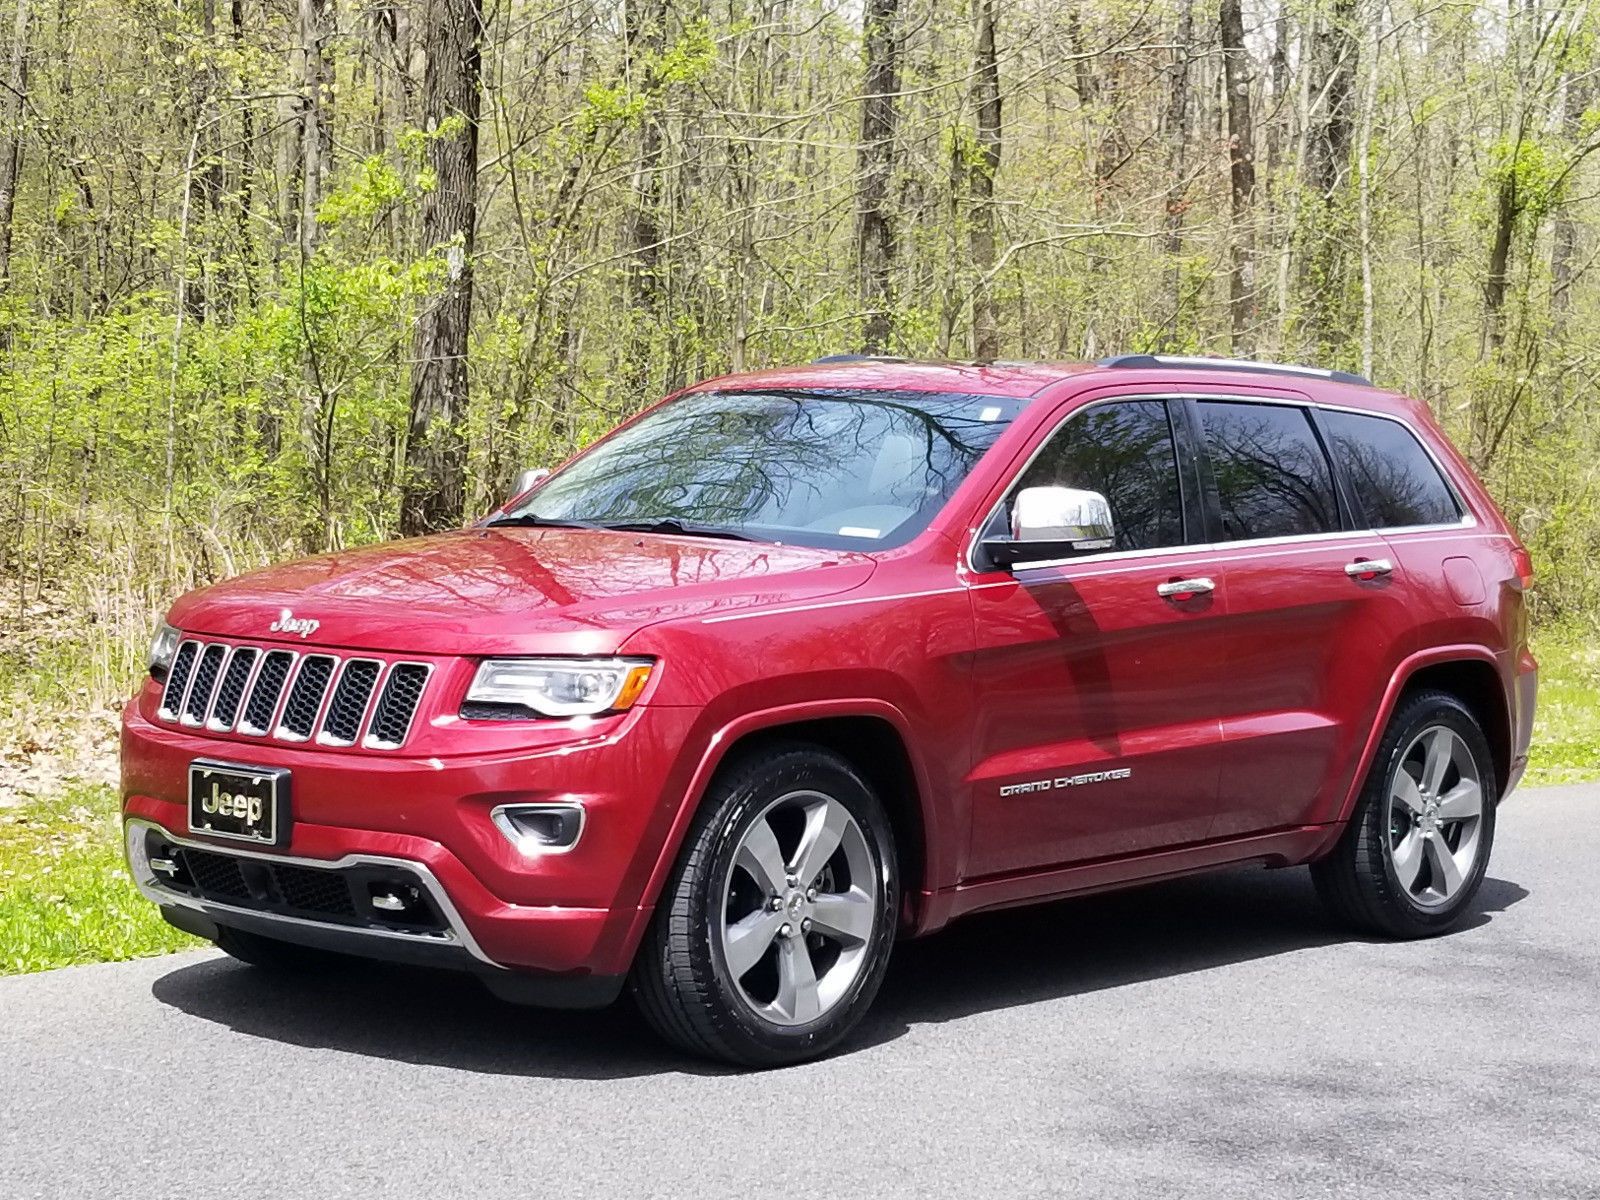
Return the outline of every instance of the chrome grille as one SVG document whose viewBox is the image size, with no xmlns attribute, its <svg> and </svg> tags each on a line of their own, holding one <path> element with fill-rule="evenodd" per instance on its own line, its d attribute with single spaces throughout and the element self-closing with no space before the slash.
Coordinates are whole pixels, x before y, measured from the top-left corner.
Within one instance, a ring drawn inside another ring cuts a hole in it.
<svg viewBox="0 0 1600 1200">
<path fill-rule="evenodd" d="M 331 655 L 315 654 L 303 658 L 290 691 L 275 735 L 286 740 L 306 741 L 311 735 L 332 675 L 336 660 Z"/>
<path fill-rule="evenodd" d="M 205 719 L 227 648 L 219 644 L 210 644 L 201 652 L 191 685 L 181 708 L 181 723 L 192 726 L 200 726 Z"/>
<path fill-rule="evenodd" d="M 384 749 L 393 748 L 402 744 L 407 734 L 429 673 L 429 668 L 424 664 L 400 663 L 392 667 L 378 700 L 364 745 Z"/>
<path fill-rule="evenodd" d="M 428 664 L 361 657 L 344 658 L 325 652 L 307 653 L 187 639 L 180 644 L 164 686 L 158 716 L 165 721 L 226 733 L 291 742 L 307 742 L 343 748 L 359 744 L 370 749 L 393 750 L 405 743 L 431 672 Z"/>
<path fill-rule="evenodd" d="M 159 712 L 160 716 L 168 720 L 177 720 L 179 707 L 183 701 L 199 649 L 198 642 L 184 642 L 179 647 L 168 675 Z"/>
</svg>

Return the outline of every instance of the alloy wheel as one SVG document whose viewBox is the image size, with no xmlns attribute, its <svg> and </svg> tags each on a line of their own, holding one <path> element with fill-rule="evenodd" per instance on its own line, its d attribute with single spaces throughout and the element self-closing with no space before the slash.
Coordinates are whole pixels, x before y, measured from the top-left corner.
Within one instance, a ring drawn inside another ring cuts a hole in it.
<svg viewBox="0 0 1600 1200">
<path fill-rule="evenodd" d="M 720 936 L 722 956 L 738 994 L 756 1015 L 776 1025 L 797 1026 L 819 1019 L 842 1001 L 865 967 L 879 917 L 880 883 L 862 826 L 842 803 L 820 792 L 807 790 L 786 793 L 768 805 L 742 834 L 723 884 Z"/>
<path fill-rule="evenodd" d="M 1423 908 L 1437 908 L 1450 902 L 1472 876 L 1477 861 L 1483 817 L 1484 793 L 1479 767 L 1461 735 L 1442 724 L 1424 728 L 1406 748 L 1390 782 L 1386 825 L 1388 854 L 1398 882 L 1413 903 Z"/>
</svg>

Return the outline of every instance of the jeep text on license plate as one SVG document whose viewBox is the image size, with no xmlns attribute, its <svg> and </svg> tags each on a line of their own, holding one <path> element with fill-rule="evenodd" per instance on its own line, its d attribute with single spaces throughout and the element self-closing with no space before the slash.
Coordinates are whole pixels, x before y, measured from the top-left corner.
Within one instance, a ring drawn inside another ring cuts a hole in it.
<svg viewBox="0 0 1600 1200">
<path fill-rule="evenodd" d="M 289 840 L 289 770 L 282 768 L 256 767 L 194 759 L 189 770 L 188 825 L 193 833 L 269 845 L 287 845 Z"/>
</svg>

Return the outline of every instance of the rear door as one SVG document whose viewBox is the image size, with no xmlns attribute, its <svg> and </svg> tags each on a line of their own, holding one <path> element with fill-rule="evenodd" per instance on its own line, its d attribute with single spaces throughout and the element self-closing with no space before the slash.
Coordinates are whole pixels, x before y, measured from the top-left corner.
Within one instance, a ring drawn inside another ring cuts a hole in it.
<svg viewBox="0 0 1600 1200">
<path fill-rule="evenodd" d="M 1335 819 L 1391 674 L 1410 648 L 1415 623 L 1408 575 L 1382 537 L 1361 525 L 1345 488 L 1332 467 L 1316 411 L 1305 403 L 1218 399 L 1191 399 L 1187 409 L 1204 454 L 1212 533 L 1219 547 L 1228 600 L 1226 666 L 1216 680 L 1225 757 L 1219 783 L 1218 815 L 1209 836 L 1226 837 Z"/>
<path fill-rule="evenodd" d="M 970 583 L 976 638 L 974 662 L 975 764 L 969 779 L 974 824 L 965 874 L 969 879 L 1136 852 L 1199 840 L 1213 821 L 1220 738 L 1217 704 L 1225 603 L 1216 554 L 1204 541 L 1198 476 L 1178 401 L 1143 397 L 1104 399 L 1079 408 L 1059 423 L 1008 487 L 993 516 L 999 531 L 1009 527 L 1009 502 L 1023 486 L 1064 485 L 1100 492 L 1110 502 L 1116 533 L 1115 549 L 1006 573 L 977 563 Z M 1163 595 L 1163 586 L 1184 578 L 1200 581 L 1197 590 Z"/>
</svg>

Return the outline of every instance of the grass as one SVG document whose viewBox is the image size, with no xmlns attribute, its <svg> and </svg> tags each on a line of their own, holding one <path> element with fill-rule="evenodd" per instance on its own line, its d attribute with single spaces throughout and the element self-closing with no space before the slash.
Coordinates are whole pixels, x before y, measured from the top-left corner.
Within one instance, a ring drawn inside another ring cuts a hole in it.
<svg viewBox="0 0 1600 1200">
<path fill-rule="evenodd" d="M 126 959 L 196 946 L 198 941 L 168 926 L 134 888 L 123 861 L 114 787 L 79 779 L 67 781 L 55 795 L 0 809 L 0 974 L 29 972 L 76 964 Z M 1579 630 L 1542 632 L 1534 641 L 1541 664 L 1541 687 L 1531 760 L 1524 787 L 1600 779 L 1600 644 Z M 109 745 L 92 753 L 95 758 L 112 753 Z"/>
<path fill-rule="evenodd" d="M 196 946 L 199 942 L 168 925 L 134 888 L 122 857 L 115 790 L 102 785 L 75 785 L 56 797 L 0 810 L 0 974 L 23 973 L 76 964 L 128 959 Z"/>
<path fill-rule="evenodd" d="M 1544 630 L 1534 638 L 1534 649 L 1540 663 L 1540 682 L 1529 768 L 1523 786 L 1538 786 L 1576 782 L 1600 777 L 1600 636 L 1581 630 Z"/>
</svg>

